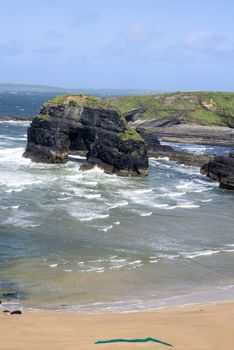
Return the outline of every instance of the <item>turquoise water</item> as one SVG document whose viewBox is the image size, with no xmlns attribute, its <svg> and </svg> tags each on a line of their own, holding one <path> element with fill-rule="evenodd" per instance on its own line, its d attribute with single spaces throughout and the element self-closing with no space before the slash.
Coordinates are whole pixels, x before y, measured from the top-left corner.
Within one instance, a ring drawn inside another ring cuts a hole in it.
<svg viewBox="0 0 234 350">
<path fill-rule="evenodd" d="M 4 293 L 16 293 L 14 297 L 23 307 L 86 311 L 124 311 L 203 301 L 226 300 L 234 297 L 234 224 L 233 193 L 219 189 L 217 184 L 201 175 L 198 168 L 182 166 L 165 159 L 150 159 L 149 178 L 123 178 L 105 174 L 98 168 L 85 172 L 80 171 L 80 165 L 84 160 L 78 157 L 70 157 L 68 163 L 61 165 L 36 164 L 22 157 L 26 142 L 27 122 L 0 122 L 0 295 Z"/>
</svg>

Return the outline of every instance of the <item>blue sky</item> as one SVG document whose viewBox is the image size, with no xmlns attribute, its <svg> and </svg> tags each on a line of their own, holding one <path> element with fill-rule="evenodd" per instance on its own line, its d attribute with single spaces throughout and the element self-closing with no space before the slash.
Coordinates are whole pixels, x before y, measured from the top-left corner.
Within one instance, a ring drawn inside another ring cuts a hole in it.
<svg viewBox="0 0 234 350">
<path fill-rule="evenodd" d="M 174 0 L 65 0 L 0 0 L 0 83 L 21 83 L 38 84 L 77 88 L 149 88 L 159 90 L 205 90 L 234 91 L 234 2 L 230 0 L 198 0 L 194 1 Z"/>
</svg>

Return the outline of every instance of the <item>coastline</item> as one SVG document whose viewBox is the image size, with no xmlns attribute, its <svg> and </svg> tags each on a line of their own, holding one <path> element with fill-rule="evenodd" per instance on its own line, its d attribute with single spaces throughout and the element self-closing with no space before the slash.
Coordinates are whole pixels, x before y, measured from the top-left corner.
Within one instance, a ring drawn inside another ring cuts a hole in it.
<svg viewBox="0 0 234 350">
<path fill-rule="evenodd" d="M 95 349 L 143 349 L 167 348 L 163 345 L 152 343 L 133 344 L 129 343 L 95 345 L 95 341 L 120 338 L 133 339 L 151 337 L 170 343 L 177 349 L 186 350 L 230 349 L 234 347 L 233 325 L 234 321 L 234 301 L 231 302 L 190 305 L 185 306 L 130 313 L 110 313 L 90 314 L 68 313 L 48 311 L 40 312 L 25 312 L 21 315 L 14 315 L 0 314 L 0 325 L 1 329 L 0 340 L 2 347 L 6 349 L 29 350 L 33 349 L 54 350 L 67 350 L 80 349 L 84 350 Z"/>
</svg>

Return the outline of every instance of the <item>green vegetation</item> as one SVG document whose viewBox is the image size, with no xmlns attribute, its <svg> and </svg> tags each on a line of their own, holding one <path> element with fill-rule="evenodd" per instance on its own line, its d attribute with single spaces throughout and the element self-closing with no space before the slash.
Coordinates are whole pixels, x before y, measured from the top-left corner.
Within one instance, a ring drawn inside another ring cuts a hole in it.
<svg viewBox="0 0 234 350">
<path fill-rule="evenodd" d="M 37 115 L 37 118 L 43 121 L 48 121 L 50 118 L 51 117 L 47 114 L 43 114 L 41 113 Z"/>
<path fill-rule="evenodd" d="M 123 97 L 112 99 L 112 104 L 123 114 L 130 110 L 143 107 L 144 111 L 142 114 L 141 118 L 146 120 L 153 119 L 161 119 L 173 117 L 183 117 L 184 121 L 206 125 L 218 125 L 222 126 L 226 125 L 234 127 L 234 93 L 214 92 L 195 92 L 181 93 L 177 92 L 175 93 L 159 94 Z"/>
<path fill-rule="evenodd" d="M 72 95 L 59 95 L 57 96 L 56 96 L 52 99 L 47 102 L 47 104 L 52 105 L 50 104 L 55 105 L 63 104 L 66 100 L 67 97 Z"/>
<path fill-rule="evenodd" d="M 47 105 L 54 105 L 67 104 L 70 106 L 74 106 L 87 107 L 101 109 L 112 109 L 110 110 L 116 109 L 116 107 L 110 99 L 103 99 L 96 97 L 87 95 L 79 94 L 68 94 L 66 95 L 56 96 L 52 99 L 47 102 Z"/>
<path fill-rule="evenodd" d="M 139 155 L 137 151 L 135 151 L 135 150 L 131 152 L 131 156 L 134 157 L 138 157 L 138 155 Z"/>
<path fill-rule="evenodd" d="M 69 106 L 75 107 L 76 105 L 77 107 L 77 102 L 73 100 L 70 100 L 69 102 Z"/>
<path fill-rule="evenodd" d="M 123 132 L 119 133 L 119 135 L 122 141 L 131 141 L 131 140 L 145 143 L 145 142 L 142 138 L 140 134 L 134 129 L 128 126 L 127 125 L 127 129 Z"/>
<path fill-rule="evenodd" d="M 187 123 L 196 123 L 204 125 L 212 125 L 229 126 L 234 127 L 234 93 L 218 92 L 177 92 L 173 93 L 166 93 L 149 95 L 135 96 L 127 96 L 115 98 L 103 99 L 91 96 L 80 94 L 69 94 L 55 97 L 47 103 L 48 105 L 69 104 L 67 105 L 103 109 L 107 109 L 116 110 L 120 115 L 122 119 L 125 113 L 133 109 L 141 108 L 142 112 L 141 119 L 145 120 L 154 119 L 161 119 L 175 117 L 182 117 Z"/>
</svg>

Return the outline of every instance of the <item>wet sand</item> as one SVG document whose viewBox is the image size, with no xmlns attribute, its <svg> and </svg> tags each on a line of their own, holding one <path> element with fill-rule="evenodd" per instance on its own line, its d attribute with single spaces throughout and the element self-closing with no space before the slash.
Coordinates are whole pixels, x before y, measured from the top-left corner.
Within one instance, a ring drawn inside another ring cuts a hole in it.
<svg viewBox="0 0 234 350">
<path fill-rule="evenodd" d="M 95 349 L 99 350 L 124 349 L 132 350 L 143 349 L 170 349 L 167 346 L 153 343 L 120 343 L 96 345 L 94 341 L 117 338 L 140 338 L 153 337 L 172 344 L 175 349 L 192 350 L 222 350 L 234 349 L 234 302 L 228 303 L 186 306 L 145 312 L 114 314 L 86 314 L 51 312 L 25 312 L 21 315 L 8 315 L 1 312 L 0 317 L 0 349 L 5 350 L 71 350 L 84 350 Z"/>
</svg>

